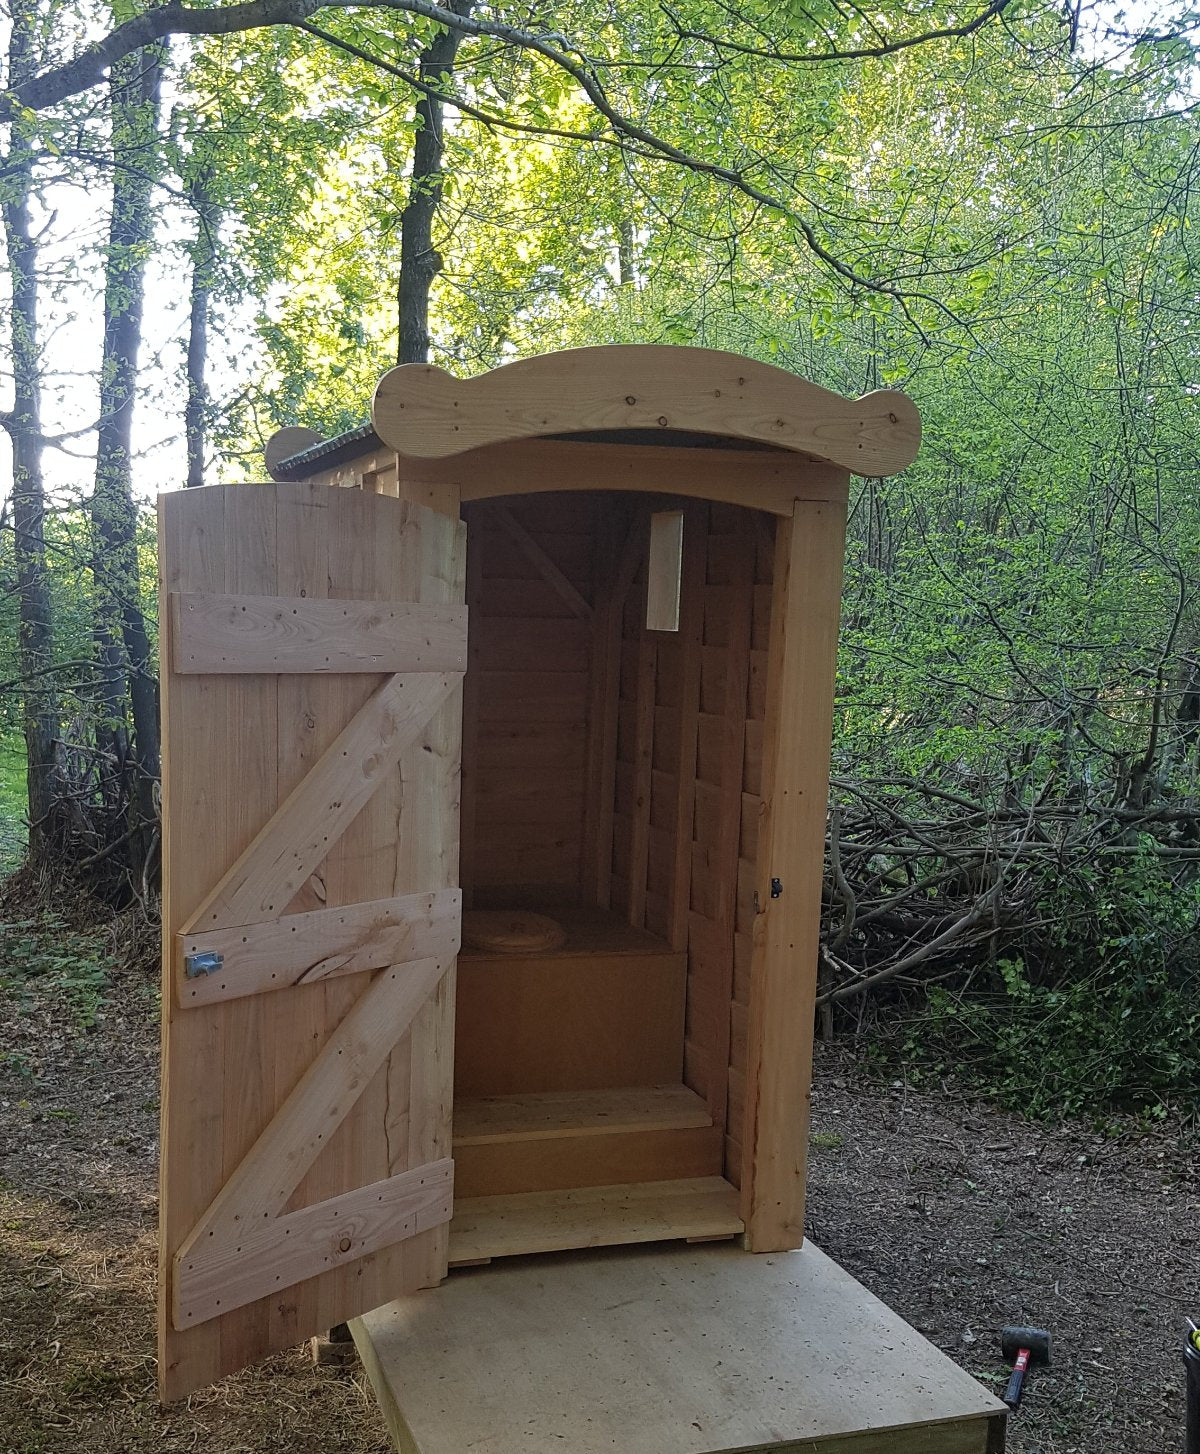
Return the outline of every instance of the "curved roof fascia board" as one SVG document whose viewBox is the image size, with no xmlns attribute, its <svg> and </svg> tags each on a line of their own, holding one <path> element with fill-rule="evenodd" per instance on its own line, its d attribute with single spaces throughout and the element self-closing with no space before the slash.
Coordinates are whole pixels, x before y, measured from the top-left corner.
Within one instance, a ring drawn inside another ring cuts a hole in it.
<svg viewBox="0 0 1200 1454">
<path fill-rule="evenodd" d="M 860 475 L 887 476 L 903 470 L 916 457 L 922 428 L 915 404 L 903 393 L 883 390 L 850 400 L 776 367 L 722 351 L 662 345 L 606 345 L 541 355 L 515 362 L 470 379 L 458 379 L 432 364 L 406 364 L 391 370 L 380 380 L 371 409 L 375 431 L 388 446 L 409 458 L 442 459 L 487 445 L 577 432 L 654 429 L 716 435 L 770 445 L 821 460 Z"/>
</svg>

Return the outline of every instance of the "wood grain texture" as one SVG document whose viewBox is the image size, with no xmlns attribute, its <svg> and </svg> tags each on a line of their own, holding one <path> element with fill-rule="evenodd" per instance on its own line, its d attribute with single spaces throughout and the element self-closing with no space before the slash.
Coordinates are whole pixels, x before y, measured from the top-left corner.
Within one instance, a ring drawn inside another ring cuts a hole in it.
<svg viewBox="0 0 1200 1454">
<path fill-rule="evenodd" d="M 345 722 L 346 704 L 338 677 L 287 674 L 277 678 L 276 758 L 280 768 L 276 803 L 307 774 Z M 331 587 L 330 575 L 336 553 L 327 523 L 331 491 L 315 484 L 306 491 L 279 491 L 276 501 L 277 527 L 276 594 L 319 599 L 347 593 L 341 578 Z M 270 1106 L 280 1106 L 303 1075 L 329 1031 L 344 1012 L 343 1003 L 318 982 L 254 1008 L 273 1030 Z M 293 1345 L 308 1327 L 320 1327 L 326 1304 L 348 1295 L 340 1268 L 294 1285 L 284 1293 L 263 1300 L 267 1327 L 254 1330 L 262 1345 L 273 1347 Z M 289 913 L 307 912 L 339 904 L 332 866 L 351 845 L 343 838 L 288 905 Z M 346 1166 L 316 1166 L 302 1179 L 301 1188 L 310 1201 L 321 1201 L 344 1190 L 353 1176 Z M 373 1102 L 361 1097 L 350 1118 L 361 1124 L 375 1115 Z M 370 898 L 387 894 L 372 881 L 364 882 L 354 897 Z M 221 1320 L 223 1326 L 234 1325 L 251 1314 L 249 1309 Z M 356 677 L 358 689 L 369 691 L 378 678 Z M 395 1250 L 375 1255 L 374 1262 L 394 1264 Z M 371 1278 L 373 1270 L 360 1260 L 351 1270 Z M 363 985 L 353 976 L 343 991 L 348 997 Z M 363 1173 L 360 1181 L 376 1181 L 381 1173 L 373 1169 Z M 398 593 L 395 588 L 380 593 L 392 598 Z M 350 521 L 361 518 L 355 509 Z"/>
<path fill-rule="evenodd" d="M 559 595 L 574 614 L 586 620 L 592 616 L 592 606 L 570 579 L 558 566 L 536 540 L 506 506 L 496 506 L 494 517 L 502 527 L 516 542 L 538 572 Z"/>
<path fill-rule="evenodd" d="M 324 441 L 324 437 L 309 427 L 292 425 L 279 428 L 268 438 L 263 454 L 267 474 L 274 480 L 279 466 L 292 457 Z"/>
<path fill-rule="evenodd" d="M 659 645 L 657 639 L 643 629 L 637 646 L 637 670 L 634 702 L 635 730 L 632 751 L 633 775 L 632 830 L 630 840 L 629 897 L 629 922 L 636 926 L 647 927 L 648 874 L 650 860 L 653 769 L 654 721 Z M 644 589 L 640 603 L 644 613 Z"/>
<path fill-rule="evenodd" d="M 590 666 L 591 688 L 588 717 L 587 764 L 583 853 L 581 857 L 580 894 L 582 901 L 607 909 L 611 898 L 616 770 L 623 616 L 626 600 L 648 545 L 647 511 L 637 508 L 629 521 L 623 512 L 605 511 L 601 523 L 596 574 L 596 608 L 593 620 Z"/>
<path fill-rule="evenodd" d="M 465 503 L 554 492 L 631 492 L 664 491 L 675 496 L 740 505 L 788 517 L 796 499 L 844 500 L 848 497 L 850 473 L 836 466 L 782 450 L 670 447 L 540 438 L 481 447 L 445 460 L 402 459 L 406 476 L 426 483 L 415 487 L 432 496 L 448 490 Z"/>
<path fill-rule="evenodd" d="M 619 1088 L 600 1091 L 570 1091 L 457 1100 L 454 1117 L 454 1143 L 456 1151 L 465 1146 L 510 1142 L 516 1139 L 541 1140 L 564 1137 L 599 1136 L 629 1131 L 695 1128 L 712 1124 L 703 1101 L 682 1085 L 667 1085 L 638 1088 Z"/>
<path fill-rule="evenodd" d="M 673 707 L 656 713 L 655 738 L 663 737 L 674 778 L 674 800 L 671 806 L 671 877 L 669 889 L 670 941 L 675 948 L 687 950 L 696 790 L 696 773 L 701 676 L 700 650 L 703 639 L 703 602 L 708 509 L 692 504 L 682 513 L 684 537 L 681 564 L 681 615 L 678 642 L 680 665 L 677 702 Z"/>
<path fill-rule="evenodd" d="M 742 788 L 749 714 L 748 691 L 753 620 L 756 521 L 742 516 L 724 574 L 730 588 L 731 607 L 722 624 L 725 646 L 725 688 L 720 747 L 718 811 L 711 840 L 719 870 L 713 905 L 714 940 L 721 948 L 704 988 L 717 1009 L 709 1049 L 713 1073 L 709 1088 L 709 1105 L 718 1124 L 730 1125 L 727 1066 L 731 1060 L 731 1017 L 733 1012 L 737 882 L 741 832 Z M 726 1174 L 740 1187 L 742 1171 L 740 1157 L 727 1159 Z M 735 1124 L 735 1141 L 740 1149 L 741 1121 Z M 744 1069 L 744 1060 L 738 1060 L 739 1069 Z"/>
<path fill-rule="evenodd" d="M 456 1189 L 461 1198 L 524 1193 L 553 1192 L 574 1188 L 719 1176 L 722 1159 L 722 1134 L 709 1124 L 699 1127 L 612 1130 L 606 1134 L 565 1135 L 544 1139 L 515 1139 L 507 1143 L 491 1142 L 462 1147 L 455 1145 Z"/>
<path fill-rule="evenodd" d="M 209 736 L 193 748 L 190 743 L 194 721 L 225 722 L 241 707 L 239 684 L 227 678 L 180 677 L 172 671 L 169 632 L 161 644 L 162 774 L 162 910 L 164 943 L 159 1185 L 160 1208 L 157 1304 L 159 1393 L 163 1399 L 178 1397 L 223 1372 L 221 1325 L 211 1322 L 180 1339 L 175 1335 L 172 1317 L 174 1252 L 223 1180 L 224 1097 L 197 1095 L 197 1086 L 225 1083 L 228 1017 L 223 1009 L 203 1012 L 187 1030 L 173 1023 L 178 1013 L 173 990 L 175 932 L 246 840 L 232 821 L 232 780 L 224 772 L 229 744 Z M 221 591 L 226 587 L 224 549 L 226 489 L 201 488 L 159 498 L 160 619 L 166 619 L 163 592 L 178 588 Z"/>
<path fill-rule="evenodd" d="M 173 995 L 177 938 L 204 899 L 386 678 L 377 673 L 210 676 L 174 672 L 169 630 L 163 639 L 164 769 L 164 1072 L 160 1230 L 160 1392 L 169 1400 L 409 1288 L 428 1285 L 445 1267 L 446 1230 L 441 1226 L 345 1261 L 194 1328 L 177 1331 L 171 1315 L 175 1253 L 369 983 L 367 972 L 349 972 L 284 990 L 183 1009 Z M 406 501 L 307 484 L 181 490 L 160 500 L 162 591 L 462 604 L 460 527 Z M 281 912 L 304 913 L 455 886 L 458 698 L 454 689 L 344 832 L 327 850 Z M 449 1035 L 453 966 L 300 1181 L 282 1216 L 449 1156 Z M 402 1100 L 388 1088 L 420 1039 L 422 1095 Z M 436 724 L 443 724 L 439 751 L 425 750 Z"/>
<path fill-rule="evenodd" d="M 837 506 L 800 503 L 791 522 L 777 528 L 766 706 L 762 801 L 754 882 L 756 895 L 748 1025 L 748 1057 L 742 1192 L 749 1247 L 757 1252 L 797 1248 L 803 1240 L 808 1121 L 834 689 L 840 615 L 845 515 Z M 779 879 L 783 892 L 772 897 L 771 879 Z"/>
<path fill-rule="evenodd" d="M 450 1221 L 453 1207 L 454 1163 L 447 1159 L 343 1194 L 240 1231 L 235 1239 L 205 1240 L 180 1256 L 174 1281 L 174 1319 L 178 1328 L 193 1327 L 339 1265 L 347 1265 L 369 1254 Z"/>
<path fill-rule="evenodd" d="M 559 495 L 548 495 L 507 505 L 493 502 L 467 509 L 472 607 L 469 672 L 464 691 L 469 708 L 464 756 L 466 794 L 464 883 L 477 907 L 537 907 L 577 902 L 583 853 L 592 622 L 590 618 L 599 502 L 584 496 L 568 497 L 565 512 Z"/>
<path fill-rule="evenodd" d="M 401 1448 L 418 1454 L 552 1454 L 766 1454 L 990 1454 L 989 1434 L 1005 1420 L 1000 1402 L 811 1244 L 798 1253 L 758 1258 L 726 1244 L 701 1248 L 653 1247 L 578 1253 L 530 1268 L 506 1262 L 454 1275 L 434 1299 L 403 1298 L 357 1322 L 353 1332 Z"/>
<path fill-rule="evenodd" d="M 902 394 L 885 390 L 850 401 L 775 367 L 719 351 L 652 345 L 611 345 L 553 353 L 509 364 L 473 379 L 458 380 L 431 364 L 405 364 L 384 375 L 377 388 L 371 413 L 380 438 L 408 457 L 445 457 L 484 445 L 576 431 L 636 429 L 691 431 L 760 442 L 807 454 L 860 474 L 890 475 L 906 467 L 917 454 L 921 425 L 914 404 Z"/>
<path fill-rule="evenodd" d="M 461 936 L 462 895 L 458 889 L 448 889 L 429 894 L 409 895 L 287 915 L 281 919 L 201 933 L 176 936 L 176 990 L 180 1005 L 185 1008 L 314 982 L 335 976 L 380 969 L 431 957 L 447 964 L 457 953 Z M 225 961 L 220 971 L 189 978 L 185 972 L 184 957 L 196 954 L 220 954 Z"/>
<path fill-rule="evenodd" d="M 454 1148 L 457 1193 L 465 1197 L 709 1176 L 720 1172 L 722 1134 L 714 1128 L 703 1101 L 682 1085 L 669 1085 L 458 1100 L 455 1107 Z"/>
<path fill-rule="evenodd" d="M 376 978 L 334 1030 L 306 1072 L 180 1247 L 176 1262 L 186 1261 L 208 1238 L 235 1241 L 245 1227 L 280 1215 L 302 1177 L 349 1112 L 395 1043 L 404 1036 L 419 1010 L 450 966 L 429 959 L 385 971 Z"/>
<path fill-rule="evenodd" d="M 463 672 L 466 668 L 466 608 L 428 606 L 416 603 L 318 599 L 227 594 L 169 593 L 170 627 L 174 637 L 173 659 L 180 673 L 242 674 L 380 672 Z"/>
<path fill-rule="evenodd" d="M 262 922 L 282 911 L 361 810 L 393 766 L 458 684 L 455 676 L 433 673 L 399 674 L 386 680 L 353 718 L 260 831 L 194 915 L 186 929 L 208 929 Z"/>
<path fill-rule="evenodd" d="M 662 946 L 657 952 L 594 954 L 568 950 L 533 956 L 463 954 L 458 964 L 460 990 L 456 1020 L 456 1093 L 474 1097 L 563 1090 L 583 1090 L 678 1083 L 681 1078 L 685 957 Z"/>
<path fill-rule="evenodd" d="M 655 511 L 651 514 L 647 572 L 646 628 L 650 630 L 673 632 L 679 631 L 683 567 L 684 515 L 682 510 Z"/>
<path fill-rule="evenodd" d="M 473 628 L 468 635 L 468 665 L 463 684 L 460 804 L 460 880 L 463 884 L 464 908 L 473 907 L 476 881 L 475 860 L 477 786 L 481 767 L 478 751 L 480 667 L 484 659 L 481 655 L 478 630 Z M 484 622 L 480 608 L 484 579 L 483 566 L 487 540 L 478 513 L 467 506 L 462 512 L 466 534 L 466 570 L 465 593 L 469 620 L 476 628 Z"/>
<path fill-rule="evenodd" d="M 454 1264 L 533 1253 L 724 1235 L 742 1231 L 735 1190 L 718 1176 L 458 1199 L 450 1229 L 450 1262 Z"/>
<path fill-rule="evenodd" d="M 390 870 L 401 883 L 419 883 L 435 890 L 458 885 L 460 838 L 460 792 L 462 733 L 462 685 L 454 690 L 401 761 L 397 799 L 389 805 L 375 800 L 381 811 L 375 841 L 394 845 Z M 380 1112 L 387 1128 L 387 1164 L 392 1173 L 450 1157 L 454 1074 L 454 1020 L 457 969 L 452 964 L 416 1020 L 403 1057 L 393 1053 L 388 1067 Z M 414 598 L 434 606 L 461 603 L 465 596 L 466 531 L 454 502 L 451 518 L 420 510 L 421 531 L 405 535 L 394 571 L 402 578 L 417 583 Z M 445 1277 L 449 1228 L 443 1225 L 398 1245 L 404 1284 L 433 1288 Z M 397 836 L 393 825 L 398 819 L 402 829 Z"/>
</svg>

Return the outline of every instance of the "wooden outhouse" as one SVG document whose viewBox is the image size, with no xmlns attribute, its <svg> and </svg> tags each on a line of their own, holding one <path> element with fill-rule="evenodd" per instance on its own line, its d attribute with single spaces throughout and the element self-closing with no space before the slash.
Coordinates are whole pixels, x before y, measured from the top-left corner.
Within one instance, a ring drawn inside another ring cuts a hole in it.
<svg viewBox="0 0 1200 1454">
<path fill-rule="evenodd" d="M 165 922 L 161 1388 L 168 1399 L 348 1318 L 401 1447 L 426 1453 L 691 1453 L 752 1448 L 980 1451 L 1002 1448 L 1003 1409 L 803 1239 L 808 1096 L 844 531 L 850 476 L 897 472 L 915 456 L 920 423 L 909 399 L 887 391 L 849 401 L 763 363 L 699 349 L 612 346 L 529 359 L 464 382 L 426 365 L 395 368 L 379 384 L 370 427 L 331 441 L 288 429 L 267 448 L 272 484 L 195 489 L 161 497 Z"/>
</svg>

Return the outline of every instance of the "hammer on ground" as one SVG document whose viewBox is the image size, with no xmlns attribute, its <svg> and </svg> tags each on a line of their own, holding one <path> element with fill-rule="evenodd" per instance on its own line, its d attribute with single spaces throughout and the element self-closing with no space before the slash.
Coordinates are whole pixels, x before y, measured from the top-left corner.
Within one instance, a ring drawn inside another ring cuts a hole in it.
<svg viewBox="0 0 1200 1454">
<path fill-rule="evenodd" d="M 1006 1326 L 1001 1331 L 1002 1351 L 1004 1358 L 1013 1362 L 1012 1373 L 1002 1401 L 1014 1411 L 1020 1404 L 1023 1386 L 1027 1371 L 1031 1365 L 1048 1365 L 1050 1361 L 1051 1337 L 1049 1332 L 1039 1328 L 1020 1326 Z"/>
</svg>

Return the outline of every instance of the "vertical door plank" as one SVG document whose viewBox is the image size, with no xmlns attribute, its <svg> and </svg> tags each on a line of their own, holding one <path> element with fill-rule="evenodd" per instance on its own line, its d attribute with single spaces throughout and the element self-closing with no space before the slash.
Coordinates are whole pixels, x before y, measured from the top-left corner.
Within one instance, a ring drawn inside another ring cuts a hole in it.
<svg viewBox="0 0 1200 1454">
<path fill-rule="evenodd" d="M 459 688 L 431 720 L 423 736 L 400 761 L 405 790 L 403 830 L 396 841 L 396 870 L 400 882 L 419 883 L 431 890 L 459 884 L 459 838 L 462 731 L 462 694 Z M 398 1055 L 388 1073 L 394 1101 L 407 1108 L 407 1138 L 390 1137 L 393 1174 L 452 1155 L 450 1132 L 453 1098 L 454 999 L 456 988 L 456 966 L 450 966 L 430 1001 L 418 1015 L 408 1039 L 407 1055 Z M 463 601 L 466 587 L 466 526 L 416 511 L 403 538 L 402 579 L 417 582 L 416 599 L 432 605 Z M 409 1286 L 434 1286 L 446 1275 L 448 1228 L 441 1225 L 410 1239 L 395 1249 Z"/>
<path fill-rule="evenodd" d="M 326 506 L 333 492 L 329 487 L 304 484 L 279 495 L 277 507 L 278 592 L 321 600 L 328 597 L 328 538 L 325 526 Z M 313 675 L 295 675 L 279 679 L 278 736 L 281 796 L 289 792 L 308 774 L 328 742 L 332 727 L 325 705 L 326 685 Z M 324 986 L 304 985 L 287 992 L 286 1033 L 276 1048 L 275 1105 L 282 1105 L 327 1037 Z M 317 1286 L 311 1281 L 296 1285 L 270 1301 L 270 1337 L 275 1345 L 296 1342 L 318 1323 Z M 325 865 L 321 864 L 289 905 L 289 913 L 312 911 L 326 906 Z"/>
<path fill-rule="evenodd" d="M 193 740 L 197 722 L 224 721 L 233 708 L 233 683 L 226 677 L 175 677 L 171 671 L 172 645 L 168 629 L 160 641 L 162 733 L 163 819 L 162 827 L 164 960 L 162 990 L 164 1049 L 160 1119 L 160 1193 L 158 1309 L 160 1393 L 168 1399 L 181 1382 L 203 1382 L 220 1371 L 220 1325 L 215 1322 L 177 1336 L 172 1327 L 170 1275 L 174 1254 L 221 1183 L 223 1098 L 202 1090 L 222 1085 L 225 1076 L 224 1005 L 183 1012 L 176 1005 L 172 973 L 172 939 L 226 867 L 227 845 L 213 835 L 195 833 L 197 819 L 207 824 L 215 815 L 214 797 L 227 789 L 214 773 L 212 739 Z M 225 491 L 217 487 L 165 495 L 159 500 L 160 582 L 160 621 L 167 621 L 166 594 L 177 589 L 225 590 Z M 172 1037 L 172 1024 L 189 1015 L 198 1016 L 183 1037 Z"/>
<path fill-rule="evenodd" d="M 335 493 L 326 512 L 327 589 L 330 596 L 356 600 L 387 599 L 385 578 L 396 561 L 397 542 L 406 527 L 408 506 L 390 512 L 395 523 L 389 530 L 380 530 L 377 503 L 370 494 L 352 490 Z M 407 829 L 399 809 L 399 766 L 392 768 L 326 858 L 325 873 L 327 904 L 336 906 L 393 892 L 394 837 Z M 301 1193 L 306 1203 L 327 1197 L 331 1186 L 365 1186 L 387 1177 L 385 1137 L 379 1133 L 386 1123 L 386 1076 L 383 1068 L 373 1076 L 356 1105 L 337 1130 Z M 340 1312 L 360 1284 L 364 1292 L 377 1284 L 392 1249 L 325 1273 L 318 1283 L 317 1319 L 323 1326 L 340 1320 Z M 330 681 L 324 695 L 331 721 L 349 721 L 384 680 L 369 674 L 357 680 L 345 675 Z M 358 975 L 324 986 L 326 1025 L 338 1024 L 366 991 L 372 976 Z"/>
<path fill-rule="evenodd" d="M 225 740 L 228 786 L 222 817 L 239 846 L 251 841 L 278 803 L 277 677 L 255 674 L 231 685 L 234 706 L 226 721 L 217 728 Z M 266 1124 L 274 1108 L 274 1049 L 279 1039 L 276 1029 L 281 1007 L 267 1005 L 256 996 L 240 1013 L 229 1006 L 226 1013 L 222 1132 L 224 1182 L 230 1178 Z M 225 513 L 225 591 L 237 594 L 276 595 L 276 489 L 248 486 L 229 491 Z M 263 1300 L 244 1309 L 241 1317 L 221 1320 L 222 1364 L 233 1368 L 256 1358 L 269 1333 L 269 1308 Z"/>
</svg>

